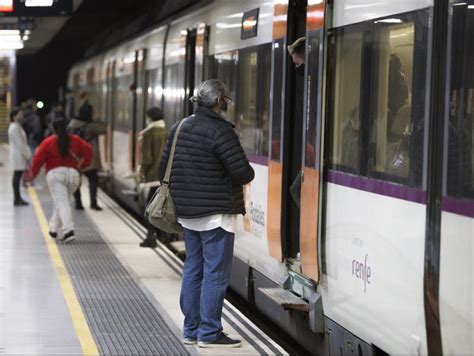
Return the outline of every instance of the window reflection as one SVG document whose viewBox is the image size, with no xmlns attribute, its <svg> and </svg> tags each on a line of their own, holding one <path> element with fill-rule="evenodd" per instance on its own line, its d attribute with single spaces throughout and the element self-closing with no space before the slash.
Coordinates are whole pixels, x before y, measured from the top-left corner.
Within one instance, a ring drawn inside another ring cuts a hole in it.
<svg viewBox="0 0 474 356">
<path fill-rule="evenodd" d="M 129 128 L 129 124 L 130 112 L 131 108 L 130 101 L 131 97 L 130 92 L 130 86 L 133 82 L 133 79 L 131 75 L 120 77 L 114 79 L 114 103 L 113 103 L 115 115 L 115 125 L 120 128 L 127 129 Z"/>
<path fill-rule="evenodd" d="M 330 79 L 330 90 L 329 97 L 330 103 L 329 122 L 330 128 L 329 160 L 332 167 L 355 173 L 359 173 L 359 147 L 360 125 L 360 112 L 359 108 L 360 102 L 362 42 L 363 35 L 361 31 L 347 32 L 337 35 L 337 38 L 331 38 L 332 48 L 334 52 L 334 67 Z"/>
<path fill-rule="evenodd" d="M 269 133 L 270 83 L 271 51 L 271 45 L 264 45 L 254 49 L 228 52 L 214 55 L 214 68 L 211 74 L 221 80 L 227 85 L 230 97 L 234 99 L 234 103 L 229 106 L 226 118 L 234 123 L 245 153 L 268 157 Z"/>
<path fill-rule="evenodd" d="M 390 25 L 380 24 L 376 26 L 375 36 L 376 40 L 376 82 L 375 86 L 376 104 L 376 126 L 375 139 L 376 143 L 375 162 L 375 171 L 403 178 L 408 178 L 410 171 L 410 148 L 412 131 L 412 85 L 414 50 L 414 23 L 409 23 L 397 25 Z"/>
</svg>

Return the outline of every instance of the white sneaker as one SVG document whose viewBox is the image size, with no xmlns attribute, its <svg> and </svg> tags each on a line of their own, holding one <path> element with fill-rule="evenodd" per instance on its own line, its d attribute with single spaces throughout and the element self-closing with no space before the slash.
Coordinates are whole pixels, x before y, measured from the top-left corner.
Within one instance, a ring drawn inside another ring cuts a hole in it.
<svg viewBox="0 0 474 356">
<path fill-rule="evenodd" d="M 197 340 L 195 339 L 188 338 L 184 338 L 183 341 L 184 344 L 187 345 L 193 345 L 197 344 Z"/>
<path fill-rule="evenodd" d="M 72 231 L 70 231 L 64 235 L 62 240 L 61 241 L 61 242 L 66 243 L 70 243 L 70 242 L 75 240 L 76 239 L 74 233 L 73 229 Z"/>
</svg>

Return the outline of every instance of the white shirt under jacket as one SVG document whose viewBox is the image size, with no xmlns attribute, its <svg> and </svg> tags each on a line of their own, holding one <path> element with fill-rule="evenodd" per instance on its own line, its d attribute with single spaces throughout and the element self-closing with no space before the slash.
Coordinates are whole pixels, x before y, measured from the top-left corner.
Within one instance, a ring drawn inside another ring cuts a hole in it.
<svg viewBox="0 0 474 356">
<path fill-rule="evenodd" d="M 213 230 L 219 227 L 228 232 L 235 234 L 236 230 L 237 220 L 237 214 L 216 214 L 214 215 L 208 216 L 200 218 L 186 219 L 178 218 L 178 222 L 186 229 L 200 232 Z"/>
</svg>

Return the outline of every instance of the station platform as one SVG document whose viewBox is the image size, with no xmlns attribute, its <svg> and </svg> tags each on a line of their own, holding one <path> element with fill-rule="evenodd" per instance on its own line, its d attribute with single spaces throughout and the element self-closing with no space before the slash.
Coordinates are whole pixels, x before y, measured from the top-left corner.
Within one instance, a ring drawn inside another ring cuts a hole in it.
<svg viewBox="0 0 474 356">
<path fill-rule="evenodd" d="M 90 210 L 74 211 L 76 240 L 69 244 L 62 244 L 49 237 L 47 222 L 52 210 L 52 202 L 43 176 L 38 177 L 32 187 L 22 188 L 22 197 L 31 203 L 25 207 L 14 207 L 7 145 L 0 148 L 0 212 L 0 354 L 82 354 L 125 355 L 131 354 L 178 355 L 210 354 L 281 355 L 288 353 L 226 300 L 223 313 L 224 330 L 229 336 L 242 339 L 242 347 L 233 349 L 203 349 L 196 346 L 185 346 L 181 341 L 183 317 L 179 307 L 179 295 L 183 262 L 160 242 L 156 249 L 139 248 L 138 244 L 146 235 L 146 229 L 104 193 L 99 193 L 100 204 L 105 209 L 100 212 Z M 88 207 L 88 194 L 83 194 L 84 206 Z"/>
</svg>

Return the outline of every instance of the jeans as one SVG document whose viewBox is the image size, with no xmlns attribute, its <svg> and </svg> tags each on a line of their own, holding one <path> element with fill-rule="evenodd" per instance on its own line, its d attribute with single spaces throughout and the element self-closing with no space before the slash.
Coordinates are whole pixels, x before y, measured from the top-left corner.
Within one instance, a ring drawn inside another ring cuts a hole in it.
<svg viewBox="0 0 474 356">
<path fill-rule="evenodd" d="M 96 170 L 92 170 L 88 171 L 85 171 L 83 174 L 88 178 L 89 182 L 90 203 L 91 207 L 97 206 L 97 194 L 99 182 L 98 171 Z M 76 206 L 81 205 L 82 206 L 80 186 L 74 193 L 74 195 Z"/>
<path fill-rule="evenodd" d="M 234 242 L 234 234 L 220 228 L 200 232 L 188 229 L 184 229 L 186 256 L 184 267 L 180 300 L 181 309 L 185 317 L 183 334 L 185 338 L 195 339 L 206 342 L 212 342 L 218 339 L 222 331 L 221 317 L 224 299 L 229 282 L 231 272 Z"/>
<path fill-rule="evenodd" d="M 62 228 L 62 232 L 65 233 L 74 230 L 74 227 L 70 202 L 70 196 L 79 186 L 80 177 L 78 171 L 72 168 L 60 167 L 48 172 L 46 177 L 50 192 L 52 197 L 54 208 L 53 214 L 49 222 L 49 228 L 50 232 L 57 233 L 60 227 Z"/>
<path fill-rule="evenodd" d="M 14 201 L 18 201 L 22 199 L 21 197 L 20 190 L 20 183 L 22 175 L 24 171 L 22 170 L 15 170 L 13 175 L 12 182 L 14 194 Z"/>
</svg>

